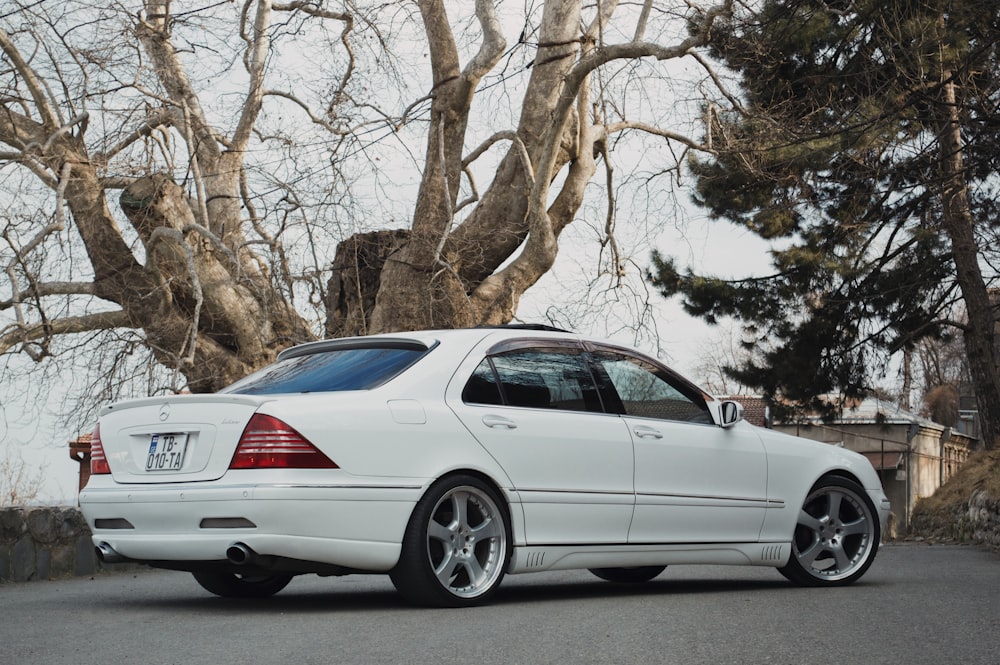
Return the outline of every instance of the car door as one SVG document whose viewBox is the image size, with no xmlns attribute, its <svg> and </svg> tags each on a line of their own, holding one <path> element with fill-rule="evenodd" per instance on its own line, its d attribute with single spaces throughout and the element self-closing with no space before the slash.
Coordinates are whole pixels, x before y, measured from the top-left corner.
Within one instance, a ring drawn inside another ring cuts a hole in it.
<svg viewBox="0 0 1000 665">
<path fill-rule="evenodd" d="M 626 543 L 634 504 L 632 442 L 626 427 L 618 416 L 604 413 L 594 379 L 578 344 L 556 344 L 550 340 L 528 341 L 520 340 L 497 345 L 480 361 L 463 389 L 462 399 L 451 405 L 464 424 L 505 470 L 522 500 L 527 545 Z"/>
<path fill-rule="evenodd" d="M 753 542 L 758 540 L 766 507 L 767 464 L 762 442 L 752 429 L 738 426 L 724 429 L 714 423 L 704 393 L 652 360 L 620 350 L 603 349 L 595 352 L 593 356 L 604 381 L 611 384 L 614 394 L 606 401 L 620 400 L 614 407 L 620 410 L 634 443 L 636 504 L 629 536 L 629 543 L 684 543 Z"/>
</svg>

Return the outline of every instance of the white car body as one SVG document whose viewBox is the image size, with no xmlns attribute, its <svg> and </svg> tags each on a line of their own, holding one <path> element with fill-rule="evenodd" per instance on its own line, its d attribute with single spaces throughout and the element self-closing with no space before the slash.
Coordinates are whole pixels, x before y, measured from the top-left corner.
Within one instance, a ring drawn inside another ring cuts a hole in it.
<svg viewBox="0 0 1000 665">
<path fill-rule="evenodd" d="M 111 473 L 93 475 L 79 499 L 100 554 L 108 561 L 131 560 L 196 572 L 245 568 L 257 572 L 337 574 L 396 571 L 416 506 L 435 484 L 456 474 L 482 480 L 508 520 L 508 535 L 490 542 L 501 551 L 502 569 L 487 588 L 416 599 L 436 604 L 468 604 L 486 599 L 504 574 L 573 568 L 624 569 L 695 563 L 789 566 L 801 509 L 819 480 L 836 475 L 858 485 L 874 507 L 868 521 L 871 558 L 890 509 L 875 471 L 866 459 L 845 449 L 776 433 L 732 417 L 723 427 L 722 403 L 704 396 L 712 422 L 685 422 L 617 413 L 574 411 L 466 402 L 463 391 L 488 354 L 555 344 L 569 348 L 622 350 L 571 334 L 518 328 L 430 331 L 313 343 L 290 351 L 300 355 L 351 344 L 416 343 L 431 349 L 411 366 L 373 389 L 297 394 L 214 394 L 143 398 L 105 407 L 99 419 L 99 439 Z M 254 414 L 272 416 L 292 427 L 339 468 L 229 468 L 246 425 Z M 169 453 L 150 459 L 152 436 L 187 438 L 179 468 L 170 470 Z"/>
</svg>

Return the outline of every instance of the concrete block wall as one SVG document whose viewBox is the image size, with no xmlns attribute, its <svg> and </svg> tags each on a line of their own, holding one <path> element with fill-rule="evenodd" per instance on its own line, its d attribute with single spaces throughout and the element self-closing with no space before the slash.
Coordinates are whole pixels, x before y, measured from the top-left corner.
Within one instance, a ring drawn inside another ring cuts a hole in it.
<svg viewBox="0 0 1000 665">
<path fill-rule="evenodd" d="M 97 560 L 92 543 L 90 530 L 77 507 L 13 507 L 0 509 L 0 582 L 18 582 L 90 575 L 106 567 Z"/>
</svg>

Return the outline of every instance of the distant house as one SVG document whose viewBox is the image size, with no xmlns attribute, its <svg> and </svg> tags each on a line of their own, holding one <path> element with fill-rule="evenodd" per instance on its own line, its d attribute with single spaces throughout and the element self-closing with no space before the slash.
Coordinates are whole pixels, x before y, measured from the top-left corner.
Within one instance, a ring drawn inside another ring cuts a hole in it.
<svg viewBox="0 0 1000 665">
<path fill-rule="evenodd" d="M 69 442 L 69 456 L 80 465 L 79 476 L 79 490 L 82 490 L 89 480 L 91 471 L 90 467 L 92 434 L 90 433 L 80 434 L 76 439 Z"/>
<path fill-rule="evenodd" d="M 743 406 L 744 410 L 743 416 L 746 421 L 756 426 L 760 427 L 771 428 L 770 408 L 767 402 L 764 398 L 756 396 L 741 396 L 735 396 L 723 397 L 719 399 L 734 400 Z"/>
<path fill-rule="evenodd" d="M 910 515 L 917 499 L 931 495 L 956 472 L 977 444 L 976 438 L 914 414 L 893 403 L 872 397 L 857 401 L 845 407 L 833 421 L 825 422 L 818 416 L 807 417 L 796 423 L 771 422 L 766 403 L 760 397 L 730 397 L 744 405 L 746 419 L 751 423 L 802 437 L 848 448 L 864 455 L 879 473 L 885 491 L 892 504 L 895 523 L 890 528 L 890 536 L 905 534 L 908 528 Z"/>
</svg>

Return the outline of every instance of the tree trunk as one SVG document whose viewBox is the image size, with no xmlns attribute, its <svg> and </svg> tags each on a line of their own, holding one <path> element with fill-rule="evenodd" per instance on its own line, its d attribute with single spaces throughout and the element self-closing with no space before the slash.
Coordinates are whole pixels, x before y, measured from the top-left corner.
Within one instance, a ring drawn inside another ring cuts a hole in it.
<svg viewBox="0 0 1000 665">
<path fill-rule="evenodd" d="M 359 233 L 339 243 L 331 269 L 332 275 L 328 281 L 325 332 L 327 338 L 333 338 L 368 334 L 370 330 L 370 319 L 381 282 L 381 273 L 387 261 L 403 247 L 410 233 L 405 230 Z"/>
<path fill-rule="evenodd" d="M 139 309 L 135 314 L 160 361 L 183 372 L 193 392 L 215 391 L 272 361 L 279 350 L 291 344 L 311 340 L 314 336 L 306 324 L 290 305 L 278 299 L 270 285 L 256 280 L 245 272 L 238 256 L 224 247 L 218 238 L 196 223 L 184 191 L 165 176 L 153 176 L 136 181 L 122 192 L 118 202 L 138 233 L 146 251 L 146 273 L 155 277 L 145 298 L 131 298 L 124 306 Z"/>
<path fill-rule="evenodd" d="M 974 222 L 969 205 L 968 189 L 965 174 L 959 112 L 956 97 L 956 84 L 951 81 L 951 71 L 943 74 L 944 84 L 942 90 L 942 121 L 939 136 L 943 186 L 942 193 L 942 223 L 951 243 L 957 278 L 967 310 L 968 326 L 964 333 L 964 342 L 977 399 L 983 445 L 988 449 L 997 446 L 1000 435 L 1000 374 L 998 370 L 995 339 L 996 319 L 979 263 L 979 252 L 974 233 Z"/>
</svg>

